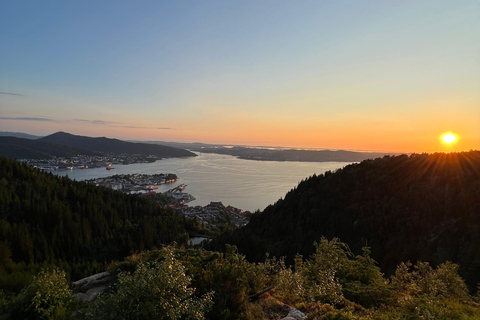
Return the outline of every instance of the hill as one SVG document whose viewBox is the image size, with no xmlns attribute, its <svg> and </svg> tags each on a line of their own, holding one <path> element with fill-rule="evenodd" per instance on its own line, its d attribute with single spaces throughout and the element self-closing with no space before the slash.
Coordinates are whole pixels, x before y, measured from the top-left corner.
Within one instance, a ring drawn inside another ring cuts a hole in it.
<svg viewBox="0 0 480 320">
<path fill-rule="evenodd" d="M 51 135 L 38 139 L 37 141 L 53 143 L 96 152 L 119 154 L 125 153 L 128 154 L 138 154 L 146 156 L 155 156 L 159 158 L 186 157 L 196 156 L 195 154 L 189 151 L 177 148 L 167 146 L 144 143 L 135 143 L 114 139 L 102 137 L 95 137 L 97 138 L 69 134 L 64 132 L 58 132 Z"/>
<path fill-rule="evenodd" d="M 38 136 L 24 133 L 16 132 L 8 132 L 2 131 L 1 133 L 0 131 L 0 136 L 5 136 L 21 138 L 28 139 L 37 139 L 42 137 L 40 136 Z"/>
<path fill-rule="evenodd" d="M 202 146 L 198 149 L 190 149 L 202 152 L 209 153 L 227 154 L 248 160 L 271 161 L 288 161 L 311 162 L 328 162 L 332 161 L 339 162 L 355 162 L 383 156 L 388 154 L 383 153 L 359 152 L 340 150 L 308 150 L 286 149 L 278 149 L 242 147 L 208 147 Z"/>
<path fill-rule="evenodd" d="M 188 230 L 200 224 L 148 200 L 45 173 L 11 159 L 0 157 L 0 319 L 105 319 L 110 318 L 149 319 L 165 315 L 170 319 L 187 318 L 220 320 L 233 319 L 280 319 L 286 314 L 311 319 L 478 319 L 480 315 L 479 299 L 468 294 L 466 285 L 457 272 L 457 265 L 447 262 L 434 267 L 425 262 L 399 264 L 390 278 L 383 275 L 366 247 L 361 255 L 354 255 L 345 243 L 320 237 L 308 258 L 296 257 L 294 270 L 285 265 L 283 261 L 262 256 L 260 263 L 249 262 L 234 246 L 227 246 L 224 253 L 185 248 Z M 374 184 L 382 179 L 373 173 L 392 174 L 391 178 L 398 178 L 399 169 L 412 179 L 411 167 L 400 165 L 404 159 L 387 158 L 394 163 L 379 159 L 353 166 L 304 181 L 296 188 L 304 193 L 328 179 L 326 188 L 313 190 L 321 193 L 330 188 L 332 192 L 349 195 L 351 177 L 355 181 L 370 180 L 373 184 L 364 193 L 385 198 L 386 194 L 375 194 Z M 428 181 L 429 168 L 433 168 L 434 180 L 443 179 L 450 191 L 467 181 L 466 188 L 478 191 L 478 154 L 469 153 L 466 162 L 450 157 L 430 162 L 419 159 L 418 174 Z M 267 233 L 285 223 L 284 216 L 279 224 L 272 219 L 263 228 Z M 264 248 L 275 243 L 260 242 L 257 234 L 255 245 L 262 244 L 259 248 L 250 247 L 251 252 L 261 253 Z M 106 269 L 108 270 L 73 283 L 74 295 L 70 289 L 69 279 L 77 279 Z M 447 179 L 441 171 L 456 172 L 452 180 Z M 466 204 L 471 194 L 465 190 L 460 198 Z M 398 247 L 396 253 L 405 250 L 412 243 L 406 242 Z M 401 189 L 402 181 L 394 180 L 392 188 Z M 154 248 L 174 241 L 180 245 Z M 468 210 L 463 210 L 457 216 L 470 217 Z M 472 179 L 464 179 L 472 170 L 477 173 Z M 313 195 L 308 193 L 306 205 L 313 202 Z M 299 231 L 292 240 L 296 241 L 304 235 Z M 129 254 L 134 253 L 122 262 L 113 262 Z M 451 170 L 444 167 L 450 162 L 456 163 Z M 471 247 L 470 254 L 479 254 L 475 247 Z M 74 301 L 88 297 L 85 302 Z M 101 295 L 90 301 L 101 290 Z M 339 205 L 336 213 L 342 215 Z M 264 213 L 254 217 L 259 220 Z M 287 239 L 292 233 L 284 233 Z M 362 199 L 361 190 L 357 199 Z"/>
<path fill-rule="evenodd" d="M 0 136 L 0 156 L 4 156 L 19 159 L 51 159 L 55 157 L 73 157 L 79 155 L 98 155 L 98 153 L 92 151 L 79 149 L 69 146 L 54 143 L 46 142 L 30 139 L 5 136 L 6 137 Z"/>
<path fill-rule="evenodd" d="M 263 161 L 285 161 L 308 162 L 328 162 L 332 161 L 339 162 L 357 162 L 367 159 L 371 159 L 388 155 L 394 155 L 391 153 L 369 152 L 359 151 L 335 150 L 324 150 L 296 149 L 277 147 L 261 147 L 233 146 L 228 146 L 216 144 L 171 142 L 149 141 L 145 143 L 154 143 L 166 145 L 174 147 L 187 149 L 196 152 L 221 154 L 225 154 L 237 157 L 241 159 Z"/>
<path fill-rule="evenodd" d="M 472 290 L 480 280 L 480 151 L 462 153 L 442 154 L 424 154 L 389 156 L 346 166 L 342 169 L 312 177 L 302 182 L 282 199 L 252 217 L 247 226 L 217 240 L 211 246 L 219 248 L 222 243 L 236 244 L 240 251 L 252 260 L 263 261 L 266 251 L 275 256 L 286 256 L 290 264 L 297 252 L 307 257 L 313 252 L 312 243 L 324 236 L 330 239 L 336 237 L 347 243 L 354 252 L 359 253 L 363 246 L 371 247 L 372 255 L 384 272 L 391 275 L 399 263 L 407 261 L 426 261 L 435 265 L 448 260 L 460 264 L 460 272 Z"/>
<path fill-rule="evenodd" d="M 146 199 L 81 182 L 73 181 L 65 177 L 60 177 L 42 172 L 37 169 L 4 157 L 0 157 L 0 288 L 10 288 L 19 285 L 17 270 L 20 274 L 46 266 L 57 265 L 70 272 L 73 280 L 103 270 L 106 263 L 123 258 L 131 253 L 174 241 L 184 244 L 188 239 L 188 229 L 193 222 L 174 212 Z"/>
</svg>

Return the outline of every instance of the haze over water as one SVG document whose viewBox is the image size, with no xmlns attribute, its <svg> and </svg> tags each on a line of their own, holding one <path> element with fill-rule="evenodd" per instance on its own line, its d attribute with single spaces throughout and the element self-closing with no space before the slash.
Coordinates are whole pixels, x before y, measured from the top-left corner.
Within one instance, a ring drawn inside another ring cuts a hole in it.
<svg viewBox="0 0 480 320">
<path fill-rule="evenodd" d="M 222 201 L 224 205 L 230 205 L 245 210 L 254 211 L 258 209 L 262 210 L 267 206 L 284 197 L 287 192 L 298 185 L 300 181 L 314 174 L 320 174 L 326 171 L 341 168 L 349 164 L 344 162 L 286 162 L 245 160 L 226 155 L 198 153 L 198 157 L 188 158 L 176 158 L 160 160 L 153 163 L 141 163 L 126 165 L 114 165 L 115 170 L 107 171 L 104 167 L 85 170 L 61 171 L 55 172 L 62 176 L 68 175 L 71 179 L 84 180 L 110 176 L 116 174 L 148 174 L 175 173 L 179 178 L 177 182 L 160 186 L 157 192 L 163 192 L 180 184 L 187 184 L 185 191 L 191 194 L 197 199 L 189 204 L 191 206 L 200 205 L 204 206 L 211 201 Z"/>
</svg>

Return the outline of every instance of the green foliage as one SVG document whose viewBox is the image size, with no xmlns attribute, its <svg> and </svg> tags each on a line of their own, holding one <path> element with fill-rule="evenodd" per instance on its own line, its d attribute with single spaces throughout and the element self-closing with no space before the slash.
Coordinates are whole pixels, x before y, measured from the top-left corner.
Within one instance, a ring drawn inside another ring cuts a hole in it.
<svg viewBox="0 0 480 320">
<path fill-rule="evenodd" d="M 87 312 L 87 319 L 196 319 L 203 319 L 205 311 L 209 309 L 212 303 L 212 293 L 210 292 L 198 298 L 194 295 L 195 289 L 191 287 L 191 277 L 185 274 L 185 268 L 179 261 L 174 258 L 173 250 L 166 248 L 163 253 L 163 261 L 145 262 L 139 262 L 134 273 L 122 272 L 118 273 L 118 282 L 111 293 L 103 294 L 98 297 L 92 309 Z"/>
<path fill-rule="evenodd" d="M 460 265 L 459 271 L 473 293 L 480 280 L 480 221 L 478 215 L 480 188 L 480 150 L 448 154 L 421 154 L 389 156 L 349 165 L 336 171 L 313 176 L 303 181 L 281 200 L 266 208 L 263 212 L 253 215 L 247 226 L 213 241 L 208 248 L 218 248 L 225 243 L 236 245 L 241 253 L 246 255 L 250 261 L 263 261 L 265 251 L 276 257 L 285 257 L 287 264 L 292 264 L 297 253 L 307 257 L 317 250 L 311 244 L 325 236 L 329 239 L 336 237 L 347 243 L 355 254 L 361 253 L 361 249 L 367 242 L 371 248 L 371 255 L 385 274 L 392 275 L 399 263 L 406 261 L 427 261 L 433 265 L 451 261 Z"/>
<path fill-rule="evenodd" d="M 406 319 L 470 319 L 465 316 L 472 315 L 471 319 L 480 315 L 480 310 L 473 304 L 473 300 L 469 297 L 467 288 L 463 280 L 457 273 L 458 266 L 450 262 L 443 263 L 434 269 L 427 262 L 418 262 L 414 265 L 408 262 L 402 263 L 398 266 L 395 274 L 391 279 L 391 285 L 399 307 L 403 312 Z"/>
<path fill-rule="evenodd" d="M 320 242 L 314 244 L 316 249 L 308 261 L 303 262 L 299 259 L 296 260 L 295 268 L 300 274 L 304 283 L 304 289 L 302 293 L 304 301 L 319 301 L 333 304 L 337 304 L 341 302 L 343 297 L 342 288 L 338 278 L 339 271 L 344 268 L 348 261 L 348 247 L 337 239 L 329 241 L 323 237 Z"/>
<path fill-rule="evenodd" d="M 178 319 L 238 319 L 277 318 L 283 301 L 303 310 L 313 319 L 480 319 L 480 307 L 469 294 L 461 273 L 472 285 L 480 281 L 480 264 L 478 226 L 478 196 L 480 188 L 478 153 L 473 152 L 456 157 L 447 155 L 421 155 L 390 157 L 368 161 L 304 181 L 283 200 L 252 217 L 251 225 L 239 232 L 230 232 L 231 237 L 237 237 L 243 252 L 250 251 L 259 263 L 250 262 L 232 246 L 227 246 L 224 253 L 168 247 L 139 253 L 116 265 L 112 272 L 119 278 L 114 286 L 92 303 L 72 305 L 65 274 L 77 278 L 103 270 L 106 263 L 129 254 L 176 240 L 183 244 L 189 228 L 199 228 L 184 218 L 149 201 L 42 173 L 19 163 L 0 158 L 0 285 L 6 295 L 0 295 L 0 319 L 136 319 L 141 318 Z M 366 238 L 373 248 L 363 248 L 363 254 L 355 256 L 347 245 L 331 235 L 343 234 L 356 253 Z M 276 287 L 261 297 L 261 301 L 251 303 L 249 296 L 269 286 Z M 373 257 L 380 257 L 382 266 L 392 275 L 390 281 L 384 277 Z M 33 278 L 40 268 L 56 265 L 64 270 L 43 271 Z M 406 257 L 419 262 L 425 257 L 431 262 L 401 263 Z M 274 252 L 273 258 L 264 260 L 264 251 Z M 21 285 L 27 285 L 33 277 L 30 285 L 16 295 Z M 444 260 L 450 257 L 462 266 Z M 275 258 L 286 254 L 285 260 Z M 290 267 L 295 258 L 295 269 Z"/>
<path fill-rule="evenodd" d="M 6 312 L 11 319 L 68 319 L 70 305 L 72 302 L 72 294 L 67 282 L 65 272 L 58 269 L 54 269 L 50 271 L 43 270 L 35 277 L 31 283 L 16 296 L 12 300 L 6 307 Z"/>
<path fill-rule="evenodd" d="M 277 287 L 274 293 L 292 303 L 305 302 L 303 303 L 315 302 L 326 303 L 334 305 L 341 305 L 347 299 L 368 308 L 387 302 L 390 296 L 387 284 L 375 262 L 370 256 L 369 248 L 364 248 L 364 255 L 353 257 L 348 247 L 337 239 L 329 241 L 323 237 L 320 242 L 314 244 L 316 250 L 306 262 L 299 254 L 295 260 L 296 272 L 284 267 L 280 268 L 277 272 L 275 279 Z"/>
<path fill-rule="evenodd" d="M 183 215 L 164 208 L 155 202 L 81 182 L 73 181 L 66 177 L 59 177 L 49 174 L 10 159 L 0 157 L 0 287 L 9 290 L 19 288 L 10 280 L 16 278 L 16 266 L 23 263 L 33 269 L 25 274 L 30 274 L 40 266 L 61 266 L 71 278 L 76 279 L 101 271 L 106 263 L 123 258 L 136 251 L 148 249 L 175 241 L 179 243 L 187 243 L 189 223 Z M 2 274 L 10 275 L 10 279 L 3 279 Z"/>
<path fill-rule="evenodd" d="M 295 272 L 290 268 L 285 266 L 284 260 L 281 260 L 277 271 L 274 276 L 273 280 L 274 292 L 276 298 L 285 303 L 290 305 L 294 305 L 302 301 L 302 298 L 304 290 L 304 283 L 303 278 L 299 272 Z"/>
<path fill-rule="evenodd" d="M 7 319 L 8 314 L 7 313 L 7 307 L 9 303 L 5 294 L 1 289 L 0 291 L 0 320 L 4 320 Z"/>
<path fill-rule="evenodd" d="M 353 260 L 349 260 L 347 267 L 342 270 L 343 275 L 341 279 L 342 289 L 345 297 L 349 300 L 357 303 L 367 308 L 380 305 L 389 301 L 391 295 L 387 285 L 387 282 L 377 265 L 375 260 L 371 258 L 369 248 L 364 247 L 363 250 L 363 255 L 357 257 Z"/>
<path fill-rule="evenodd" d="M 450 297 L 456 299 L 463 300 L 467 299 L 468 295 L 467 288 L 463 280 L 458 274 L 458 266 L 450 262 L 443 263 L 434 269 L 426 262 L 418 262 L 414 265 L 408 262 L 399 265 L 394 276 L 392 276 L 391 282 L 392 286 L 397 294 L 397 298 L 403 300 L 407 300 L 413 297 L 424 296 L 437 297 L 435 296 Z"/>
<path fill-rule="evenodd" d="M 197 276 L 200 291 L 211 290 L 215 291 L 214 300 L 214 305 L 211 311 L 207 314 L 209 319 L 239 319 L 247 307 L 249 302 L 248 296 L 265 287 L 265 280 L 262 266 L 250 263 L 246 261 L 244 256 L 239 254 L 235 246 L 228 246 L 225 254 L 215 255 L 211 261 L 207 262 Z"/>
<path fill-rule="evenodd" d="M 83 320 L 120 319 L 275 319 L 284 317 L 289 311 L 285 303 L 303 311 L 311 319 L 367 319 L 376 320 L 417 319 L 480 319 L 480 306 L 468 293 L 464 282 L 458 274 L 458 266 L 448 262 L 433 268 L 426 262 L 400 264 L 389 282 L 378 269 L 367 248 L 362 256 L 353 256 L 348 247 L 337 239 L 328 240 L 324 238 L 315 245 L 316 251 L 306 260 L 297 255 L 295 270 L 287 266 L 283 259 L 268 258 L 262 263 L 250 263 L 232 246 L 227 246 L 225 253 L 212 252 L 201 249 L 175 248 L 171 246 L 135 254 L 110 269 L 116 280 L 107 292 L 100 294 L 92 303 L 72 304 L 65 273 L 56 269 L 51 272 L 42 271 L 22 292 L 15 296 L 0 296 L 0 319 L 63 319 L 67 318 Z M 250 295 L 270 286 L 275 287 L 252 302 Z"/>
</svg>

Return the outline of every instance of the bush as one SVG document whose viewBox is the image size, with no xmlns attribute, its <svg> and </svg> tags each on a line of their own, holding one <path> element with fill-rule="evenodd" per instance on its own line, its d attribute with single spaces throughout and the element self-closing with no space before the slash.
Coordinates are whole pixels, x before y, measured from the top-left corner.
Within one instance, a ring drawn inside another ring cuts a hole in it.
<svg viewBox="0 0 480 320">
<path fill-rule="evenodd" d="M 185 274 L 185 269 L 182 264 L 175 259 L 171 248 L 165 248 L 163 252 L 164 261 L 159 260 L 150 262 L 140 261 L 134 273 L 122 271 L 118 274 L 118 281 L 110 294 L 101 294 L 94 302 L 93 306 L 87 313 L 87 318 L 98 319 L 203 319 L 205 311 L 209 309 L 212 304 L 212 292 L 200 297 L 194 295 L 195 289 L 190 286 L 191 278 Z"/>
<path fill-rule="evenodd" d="M 303 280 L 299 273 L 294 272 L 289 268 L 285 267 L 282 262 L 281 268 L 275 275 L 273 284 L 275 289 L 274 288 L 275 297 L 286 304 L 293 305 L 301 301 L 302 296 L 304 291 L 304 287 Z"/>
<path fill-rule="evenodd" d="M 322 238 L 320 243 L 315 243 L 315 251 L 307 262 L 303 262 L 301 256 L 297 256 L 295 260 L 295 266 L 296 270 L 300 275 L 304 284 L 303 299 L 306 302 L 312 302 L 316 301 L 333 304 L 338 304 L 343 300 L 342 287 L 339 282 L 338 274 L 341 269 L 344 269 L 346 264 L 348 264 L 348 256 L 350 253 L 348 247 L 337 239 L 333 239 L 329 242 L 326 238 Z"/>
<path fill-rule="evenodd" d="M 211 311 L 207 314 L 210 319 L 235 319 L 242 318 L 242 313 L 248 308 L 249 300 L 249 295 L 259 290 L 264 289 L 266 282 L 263 265 L 257 265 L 246 261 L 244 256 L 239 254 L 235 246 L 227 246 L 226 254 L 216 254 L 212 261 L 208 262 L 203 268 L 198 277 L 198 282 L 202 290 L 213 290 L 215 292 L 214 299 L 214 305 Z"/>
<path fill-rule="evenodd" d="M 367 308 L 379 305 L 383 303 L 387 303 L 390 298 L 390 293 L 386 281 L 383 276 L 374 259 L 370 258 L 370 250 L 367 248 L 363 248 L 364 255 L 357 256 L 355 260 L 350 260 L 345 269 L 341 271 L 342 275 L 340 282 L 342 285 L 342 290 L 346 298 Z"/>
<path fill-rule="evenodd" d="M 69 288 L 64 271 L 56 268 L 51 271 L 42 270 L 33 280 L 30 285 L 21 291 L 17 296 L 12 299 L 11 303 L 7 305 L 7 312 L 11 319 L 67 319 L 69 308 L 73 300 L 71 291 Z"/>
<path fill-rule="evenodd" d="M 396 295 L 399 309 L 403 309 L 404 319 L 478 319 L 480 312 L 478 307 L 468 295 L 466 286 L 463 280 L 457 273 L 458 266 L 450 262 L 443 263 L 434 269 L 426 262 L 418 262 L 413 267 L 411 263 L 402 263 L 398 266 L 395 275 L 391 278 L 391 283 L 393 291 Z"/>
</svg>

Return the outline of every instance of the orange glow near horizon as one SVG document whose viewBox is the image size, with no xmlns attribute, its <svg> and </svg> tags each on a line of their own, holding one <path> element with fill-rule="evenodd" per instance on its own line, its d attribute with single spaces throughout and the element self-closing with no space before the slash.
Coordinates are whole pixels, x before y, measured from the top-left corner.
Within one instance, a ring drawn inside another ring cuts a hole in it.
<svg viewBox="0 0 480 320">
<path fill-rule="evenodd" d="M 319 149 L 365 151 L 392 153 L 408 153 L 458 152 L 478 149 L 480 145 L 480 133 L 477 129 L 477 118 L 466 112 L 449 113 L 445 111 L 427 117 L 426 106 L 413 105 L 419 108 L 414 118 L 408 113 L 385 113 L 374 116 L 368 112 L 326 116 L 322 117 L 319 113 L 308 116 L 291 113 L 284 115 L 277 113 L 254 115 L 251 110 L 237 112 L 233 114 L 219 108 L 207 109 L 192 115 L 187 114 L 181 118 L 169 119 L 158 116 L 146 120 L 138 115 L 127 117 L 121 114 L 113 114 L 102 124 L 93 120 L 83 121 L 66 120 L 52 117 L 52 121 L 36 121 L 0 119 L 0 125 L 5 131 L 30 133 L 36 135 L 48 135 L 59 131 L 63 131 L 78 135 L 114 138 L 123 140 L 181 142 L 199 142 L 214 144 L 281 147 L 296 149 Z M 448 109 L 447 106 L 436 104 L 442 110 Z M 28 125 L 28 130 L 21 129 Z M 446 136 L 449 132 L 452 136 Z"/>
</svg>

